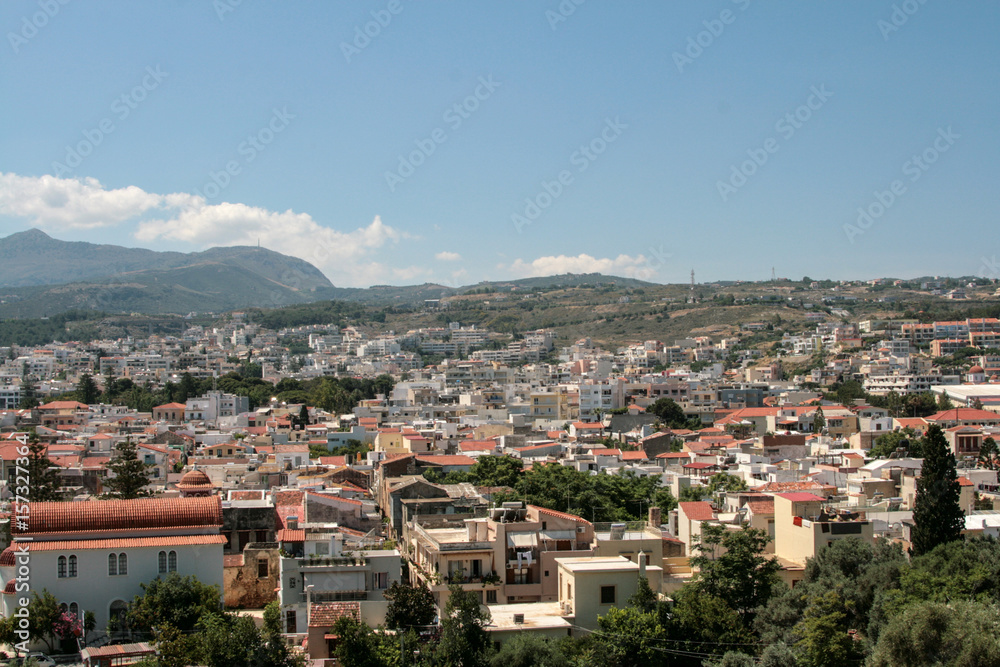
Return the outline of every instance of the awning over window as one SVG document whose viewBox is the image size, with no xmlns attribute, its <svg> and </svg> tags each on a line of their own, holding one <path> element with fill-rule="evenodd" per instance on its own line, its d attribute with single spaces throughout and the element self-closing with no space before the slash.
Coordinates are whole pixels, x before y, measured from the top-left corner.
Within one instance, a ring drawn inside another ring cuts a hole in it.
<svg viewBox="0 0 1000 667">
<path fill-rule="evenodd" d="M 508 546 L 517 547 L 535 547 L 538 543 L 538 538 L 537 533 L 508 533 L 507 538 Z"/>
</svg>

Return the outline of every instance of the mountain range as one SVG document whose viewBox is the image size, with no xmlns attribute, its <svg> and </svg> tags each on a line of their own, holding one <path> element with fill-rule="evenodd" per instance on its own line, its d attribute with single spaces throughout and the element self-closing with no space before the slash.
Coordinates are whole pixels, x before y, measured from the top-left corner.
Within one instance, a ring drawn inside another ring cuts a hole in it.
<svg viewBox="0 0 1000 667">
<path fill-rule="evenodd" d="M 410 304 L 476 290 L 512 291 L 557 285 L 571 287 L 587 284 L 609 284 L 637 287 L 650 284 L 642 281 L 592 274 L 568 275 L 484 283 L 457 288 L 433 284 L 405 286 L 378 285 L 367 288 L 337 288 L 317 268 L 306 261 L 263 248 L 244 246 L 216 247 L 200 252 L 186 253 L 57 240 L 35 228 L 0 238 L 0 317 L 44 317 L 74 309 L 95 310 L 113 313 L 178 314 L 216 312 L 253 307 L 276 307 L 334 299 L 386 305 Z"/>
</svg>

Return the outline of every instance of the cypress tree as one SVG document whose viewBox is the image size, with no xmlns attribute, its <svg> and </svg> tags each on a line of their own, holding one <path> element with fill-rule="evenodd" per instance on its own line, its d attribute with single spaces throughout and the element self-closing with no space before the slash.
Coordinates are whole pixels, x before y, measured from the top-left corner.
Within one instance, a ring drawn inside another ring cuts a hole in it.
<svg viewBox="0 0 1000 667">
<path fill-rule="evenodd" d="M 29 449 L 28 462 L 26 467 L 28 480 L 28 500 L 33 502 L 62 500 L 62 495 L 60 491 L 61 482 L 58 468 L 47 458 L 47 447 L 39 441 L 36 435 L 32 434 L 28 444 Z"/>
<path fill-rule="evenodd" d="M 930 551 L 940 544 L 958 540 L 964 527 L 964 515 L 960 503 L 960 485 L 957 479 L 955 456 L 951 451 L 941 428 L 935 424 L 928 428 L 923 444 L 923 460 L 920 477 L 917 482 L 917 490 L 913 516 L 914 525 L 911 538 L 913 555 L 920 555 Z"/>
<path fill-rule="evenodd" d="M 144 488 L 151 482 L 148 472 L 150 466 L 139 460 L 136 444 L 127 439 L 116 446 L 117 455 L 108 465 L 108 469 L 116 475 L 107 479 L 103 484 L 107 489 L 106 497 L 113 499 L 131 499 L 151 496 L 151 492 Z"/>
</svg>

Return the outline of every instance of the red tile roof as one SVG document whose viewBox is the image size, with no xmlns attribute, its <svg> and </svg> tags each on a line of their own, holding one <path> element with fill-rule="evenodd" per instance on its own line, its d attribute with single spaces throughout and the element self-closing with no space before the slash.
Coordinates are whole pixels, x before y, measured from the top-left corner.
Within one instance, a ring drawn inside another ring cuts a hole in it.
<svg viewBox="0 0 1000 667">
<path fill-rule="evenodd" d="M 344 602 L 318 603 L 312 605 L 310 613 L 309 627 L 317 627 L 328 628 L 333 626 L 342 617 L 348 616 L 356 620 L 360 620 L 360 602 L 356 601 Z"/>
<path fill-rule="evenodd" d="M 340 466 L 346 465 L 346 456 L 323 456 L 318 458 L 321 465 Z"/>
<path fill-rule="evenodd" d="M 305 529 L 290 529 L 284 528 L 277 531 L 277 540 L 280 542 L 305 542 Z"/>
<path fill-rule="evenodd" d="M 936 413 L 925 418 L 929 422 L 946 421 L 980 421 L 995 422 L 1000 420 L 1000 415 L 993 412 L 971 408 L 956 408 Z"/>
<path fill-rule="evenodd" d="M 55 401 L 38 406 L 37 409 L 41 411 L 50 410 L 57 410 L 76 409 L 85 410 L 89 409 L 89 405 L 74 401 Z"/>
<path fill-rule="evenodd" d="M 744 505 L 749 508 L 752 513 L 759 515 L 772 515 L 774 512 L 774 497 L 759 497 L 748 500 Z"/>
<path fill-rule="evenodd" d="M 536 506 L 527 506 L 534 508 L 541 514 L 546 514 L 552 516 L 571 520 L 576 522 L 590 525 L 591 524 L 581 517 L 574 515 Z"/>
<path fill-rule="evenodd" d="M 714 513 L 711 504 L 705 501 L 696 501 L 692 502 L 680 502 L 679 505 L 688 519 L 698 521 L 707 521 L 713 519 Z"/>
<path fill-rule="evenodd" d="M 126 538 L 91 539 L 41 541 L 27 542 L 29 551 L 91 550 L 137 548 L 148 547 L 216 545 L 226 544 L 226 537 L 219 534 L 214 535 L 192 535 Z"/>
<path fill-rule="evenodd" d="M 624 451 L 620 454 L 623 461 L 637 461 L 648 460 L 648 456 L 644 450 L 636 450 L 632 451 Z"/>
<path fill-rule="evenodd" d="M 796 492 L 794 493 L 783 493 L 775 494 L 778 496 L 793 502 L 824 502 L 825 499 L 814 494 L 802 492 Z"/>
<path fill-rule="evenodd" d="M 229 492 L 229 499 L 233 501 L 250 500 L 262 500 L 266 497 L 264 491 L 260 490 L 234 490 Z"/>
<path fill-rule="evenodd" d="M 591 451 L 592 454 L 602 456 L 613 456 L 622 457 L 623 452 L 619 449 L 615 448 L 604 448 L 600 449 L 595 449 Z"/>
<path fill-rule="evenodd" d="M 43 502 L 29 503 L 29 530 L 13 529 L 15 533 L 41 533 L 176 527 L 201 526 L 222 526 L 221 499 L 216 496 L 195 498 L 145 498 L 129 500 L 101 500 L 78 502 Z"/>
</svg>

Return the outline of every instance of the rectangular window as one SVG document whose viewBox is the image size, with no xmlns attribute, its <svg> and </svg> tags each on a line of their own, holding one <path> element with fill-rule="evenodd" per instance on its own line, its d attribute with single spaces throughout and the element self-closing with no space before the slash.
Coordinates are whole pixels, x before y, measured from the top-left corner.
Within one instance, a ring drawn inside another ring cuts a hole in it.
<svg viewBox="0 0 1000 667">
<path fill-rule="evenodd" d="M 373 574 L 373 590 L 384 590 L 388 588 L 388 572 L 377 572 Z"/>
<path fill-rule="evenodd" d="M 600 591 L 601 604 L 605 605 L 609 604 L 614 605 L 616 602 L 616 586 L 601 586 Z"/>
<path fill-rule="evenodd" d="M 257 564 L 257 574 L 258 578 L 267 578 L 269 574 L 269 562 L 267 558 L 259 558 Z"/>
<path fill-rule="evenodd" d="M 297 631 L 296 622 L 296 610 L 290 610 L 286 612 L 286 632 L 294 635 Z"/>
<path fill-rule="evenodd" d="M 497 604 L 497 589 L 487 589 L 486 592 L 486 604 Z"/>
</svg>

